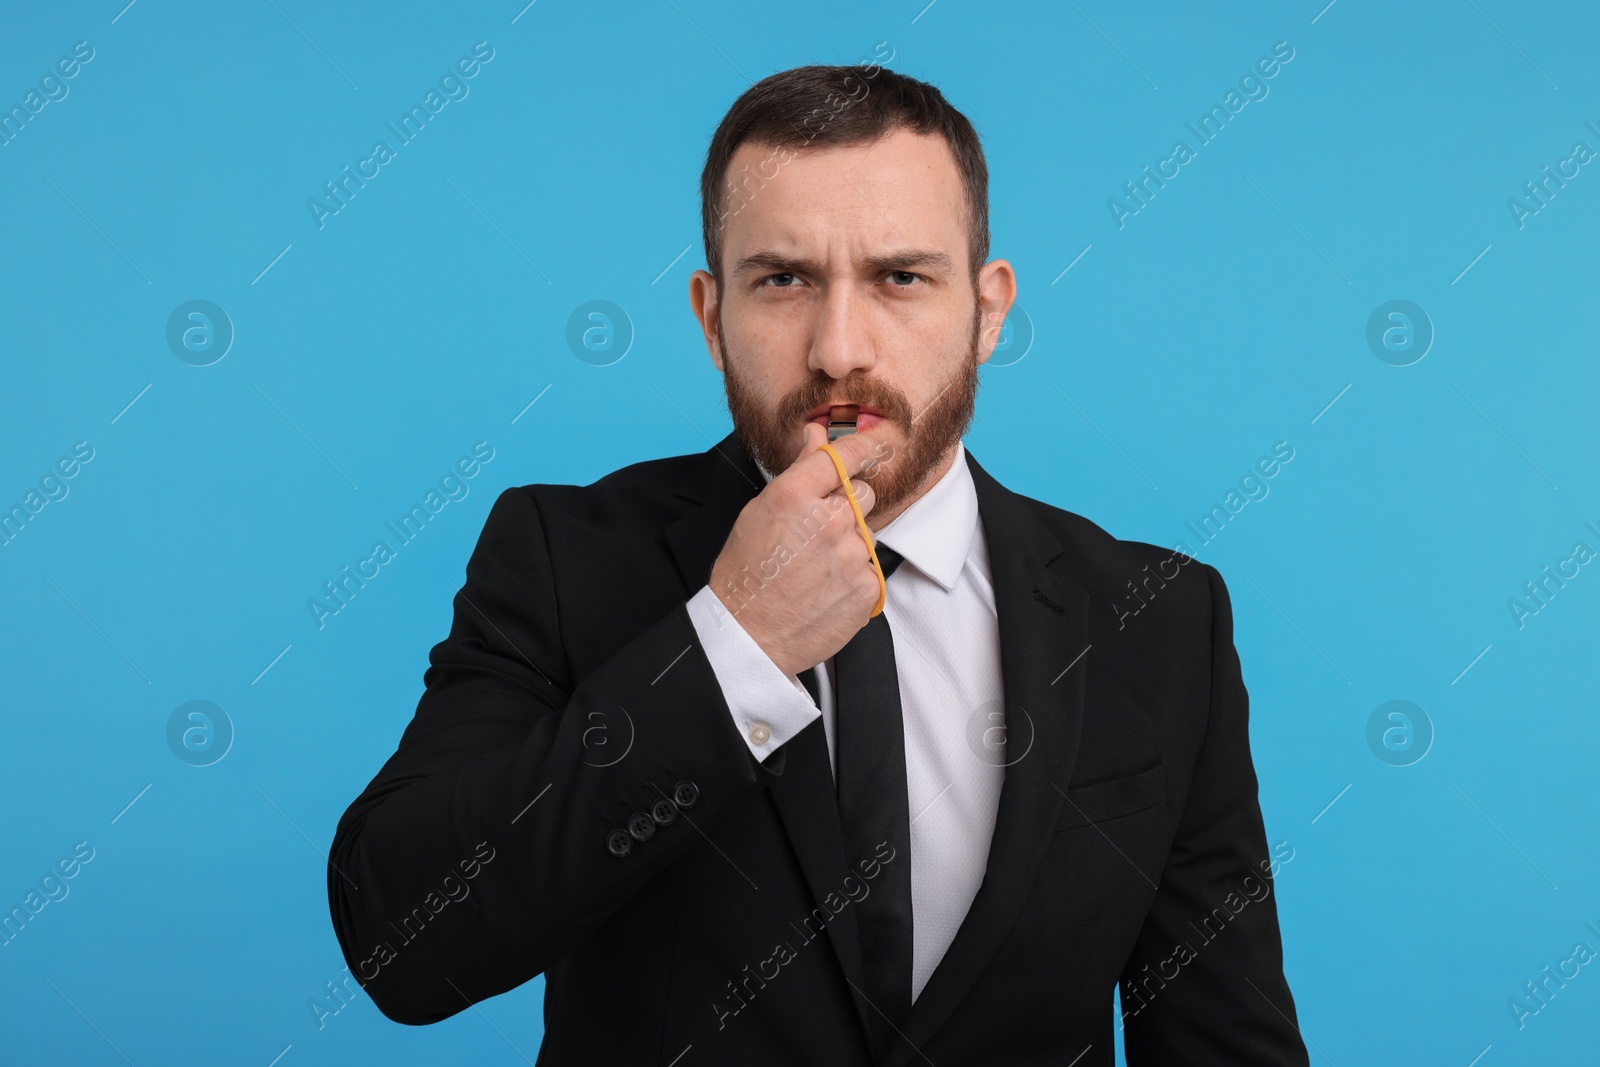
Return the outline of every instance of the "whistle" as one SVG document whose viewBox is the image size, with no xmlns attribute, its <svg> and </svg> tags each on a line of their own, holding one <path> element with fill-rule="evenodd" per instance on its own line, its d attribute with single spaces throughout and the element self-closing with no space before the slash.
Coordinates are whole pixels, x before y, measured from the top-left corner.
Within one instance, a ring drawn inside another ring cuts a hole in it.
<svg viewBox="0 0 1600 1067">
<path fill-rule="evenodd" d="M 831 408 L 828 430 L 828 443 L 833 443 L 841 437 L 856 432 L 859 405 L 836 405 Z"/>
</svg>

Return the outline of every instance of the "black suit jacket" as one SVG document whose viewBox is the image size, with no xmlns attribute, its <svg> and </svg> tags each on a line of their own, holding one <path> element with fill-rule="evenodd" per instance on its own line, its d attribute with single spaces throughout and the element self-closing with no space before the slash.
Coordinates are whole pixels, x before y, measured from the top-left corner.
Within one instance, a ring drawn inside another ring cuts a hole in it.
<svg viewBox="0 0 1600 1067">
<path fill-rule="evenodd" d="M 871 889 L 864 857 L 845 857 L 820 718 L 761 763 L 738 732 L 684 604 L 707 577 L 741 508 L 764 486 L 760 473 L 734 434 L 709 451 L 630 465 L 588 486 L 532 485 L 506 490 L 495 502 L 468 565 L 448 638 L 432 648 L 422 698 L 394 754 L 340 820 L 329 856 L 332 923 L 351 969 L 384 1015 L 410 1025 L 438 1021 L 544 973 L 546 1031 L 539 1064 L 869 1064 L 868 1013 L 852 902 Z M 985 875 L 971 909 L 882 1064 L 1112 1065 L 1114 1026 L 1123 1025 L 1129 1064 L 1306 1064 L 1282 961 L 1271 873 L 1293 852 L 1268 852 L 1248 743 L 1246 702 L 1226 589 L 1214 568 L 1152 545 L 1117 540 L 1084 518 L 1006 490 L 967 453 L 990 553 L 1002 656 L 1008 761 Z M 1124 1019 L 1116 1020 L 1111 993 L 1122 980 Z"/>
</svg>

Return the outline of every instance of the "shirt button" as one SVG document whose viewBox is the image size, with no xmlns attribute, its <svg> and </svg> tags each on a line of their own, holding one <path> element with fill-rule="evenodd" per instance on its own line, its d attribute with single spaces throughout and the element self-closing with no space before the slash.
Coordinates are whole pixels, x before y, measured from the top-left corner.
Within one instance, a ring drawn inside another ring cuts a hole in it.
<svg viewBox="0 0 1600 1067">
<path fill-rule="evenodd" d="M 771 730 L 765 723 L 757 723 L 750 729 L 749 734 L 750 741 L 758 746 L 764 744 L 771 739 Z"/>
</svg>

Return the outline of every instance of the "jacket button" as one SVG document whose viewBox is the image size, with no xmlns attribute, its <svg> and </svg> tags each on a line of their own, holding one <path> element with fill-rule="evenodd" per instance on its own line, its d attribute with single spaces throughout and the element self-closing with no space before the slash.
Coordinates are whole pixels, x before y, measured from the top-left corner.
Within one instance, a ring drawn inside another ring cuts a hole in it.
<svg viewBox="0 0 1600 1067">
<path fill-rule="evenodd" d="M 673 799 L 680 809 L 689 809 L 694 806 L 700 795 L 698 787 L 692 782 L 685 781 L 677 784 L 674 790 Z"/>
<path fill-rule="evenodd" d="M 643 812 L 636 812 L 628 819 L 628 833 L 636 840 L 643 842 L 653 836 L 656 831 L 656 822 L 650 815 Z"/>
<path fill-rule="evenodd" d="M 652 806 L 651 814 L 655 822 L 662 827 L 672 824 L 677 816 L 677 809 L 671 801 L 664 798 L 656 801 Z"/>
<path fill-rule="evenodd" d="M 625 858 L 631 853 L 633 846 L 633 841 L 629 833 L 621 829 L 615 829 L 608 834 L 606 842 L 608 852 L 613 856 L 619 858 Z"/>
</svg>

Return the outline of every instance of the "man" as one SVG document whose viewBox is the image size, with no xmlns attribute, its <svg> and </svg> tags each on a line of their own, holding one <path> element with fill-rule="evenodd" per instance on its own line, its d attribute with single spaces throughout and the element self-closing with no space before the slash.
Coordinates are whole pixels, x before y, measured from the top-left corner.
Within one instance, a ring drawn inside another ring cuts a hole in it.
<svg viewBox="0 0 1600 1067">
<path fill-rule="evenodd" d="M 395 753 L 338 824 L 328 880 L 334 924 L 349 964 L 383 1013 L 403 1023 L 432 1023 L 545 974 L 544 1064 L 1111 1064 L 1118 1025 L 1130 1064 L 1306 1064 L 1283 967 L 1271 878 L 1285 855 L 1267 848 L 1248 743 L 1246 703 L 1227 592 L 1217 571 L 1180 553 L 1115 539 L 1083 518 L 1007 491 L 963 447 L 982 364 L 1017 290 L 1011 265 L 988 258 L 987 171 L 975 131 L 934 87 L 880 68 L 806 67 L 767 77 L 737 100 L 713 137 L 702 182 L 707 267 L 692 276 L 690 300 L 724 384 L 735 431 L 705 453 L 636 463 L 585 487 L 531 484 L 500 495 L 470 561 L 449 637 L 433 648 L 420 704 Z M 834 445 L 873 535 L 885 593 L 833 460 L 818 447 L 845 405 L 858 406 L 857 428 Z"/>
</svg>

